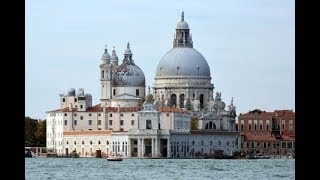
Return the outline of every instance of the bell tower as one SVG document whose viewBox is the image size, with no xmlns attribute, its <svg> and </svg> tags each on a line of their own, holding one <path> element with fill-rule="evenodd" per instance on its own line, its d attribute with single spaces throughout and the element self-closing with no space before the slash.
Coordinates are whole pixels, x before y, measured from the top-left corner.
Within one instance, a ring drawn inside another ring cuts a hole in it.
<svg viewBox="0 0 320 180">
<path fill-rule="evenodd" d="M 101 94 L 101 102 L 111 99 L 111 92 L 112 86 L 111 82 L 112 78 L 112 66 L 110 63 L 111 56 L 108 54 L 107 45 L 101 59 L 100 69 L 101 75 L 100 74 Z"/>
</svg>

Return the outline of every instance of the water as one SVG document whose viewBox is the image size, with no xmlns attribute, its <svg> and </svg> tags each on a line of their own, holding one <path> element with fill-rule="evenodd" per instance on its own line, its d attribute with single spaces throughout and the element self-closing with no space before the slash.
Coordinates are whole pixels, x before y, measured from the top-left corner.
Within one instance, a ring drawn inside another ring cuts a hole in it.
<svg viewBox="0 0 320 180">
<path fill-rule="evenodd" d="M 268 159 L 232 160 L 204 159 L 125 159 L 121 162 L 111 161 L 101 158 L 40 158 L 25 158 L 25 178 L 28 180 L 42 180 L 46 179 L 69 180 L 87 180 L 92 179 L 96 180 L 105 179 L 134 179 L 159 179 L 164 180 L 177 179 L 220 179 L 230 179 L 234 180 L 247 179 L 257 179 L 261 180 L 266 179 L 295 179 L 295 159 Z"/>
</svg>

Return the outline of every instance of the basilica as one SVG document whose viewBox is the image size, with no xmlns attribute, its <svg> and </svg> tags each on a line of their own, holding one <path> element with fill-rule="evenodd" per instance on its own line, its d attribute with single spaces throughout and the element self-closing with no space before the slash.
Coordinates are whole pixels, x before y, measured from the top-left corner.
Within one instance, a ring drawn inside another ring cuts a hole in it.
<svg viewBox="0 0 320 180">
<path fill-rule="evenodd" d="M 128 43 L 123 55 L 123 59 L 120 63 L 115 48 L 110 55 L 106 47 L 102 55 L 99 68 L 100 72 L 100 103 L 92 106 L 92 96 L 81 88 L 77 91 L 72 87 L 65 93 L 60 95 L 60 108 L 46 112 L 47 126 L 47 147 L 50 152 L 60 155 L 67 155 L 74 151 L 81 157 L 95 157 L 97 152 L 101 152 L 102 156 L 120 156 L 126 158 L 132 157 L 169 158 L 193 158 L 210 156 L 219 151 L 229 155 L 240 150 L 240 135 L 235 127 L 236 109 L 232 99 L 228 106 L 222 101 L 221 92 L 214 92 L 214 86 L 211 82 L 211 75 L 210 68 L 205 58 L 193 46 L 193 41 L 188 23 L 184 19 L 184 13 L 182 12 L 181 19 L 176 26 L 172 49 L 163 55 L 157 66 L 153 86 L 146 89 L 145 76 L 143 71 L 139 68 Z"/>
</svg>

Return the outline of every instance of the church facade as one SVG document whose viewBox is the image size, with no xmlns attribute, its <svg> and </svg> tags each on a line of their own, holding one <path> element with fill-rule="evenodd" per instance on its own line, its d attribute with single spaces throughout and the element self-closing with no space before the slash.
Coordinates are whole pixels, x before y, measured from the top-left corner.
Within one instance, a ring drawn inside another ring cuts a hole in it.
<svg viewBox="0 0 320 180">
<path fill-rule="evenodd" d="M 47 120 L 47 147 L 50 151 L 59 155 L 67 155 L 74 151 L 78 153 L 80 157 L 93 157 L 97 151 L 101 151 L 103 156 L 142 157 L 154 157 L 181 158 L 200 157 L 213 155 L 218 150 L 230 155 L 234 152 L 240 151 L 240 135 L 235 128 L 236 108 L 233 104 L 233 99 L 227 108 L 221 97 L 221 92 L 216 92 L 214 97 L 214 86 L 211 82 L 210 68 L 204 57 L 194 48 L 190 30 L 182 12 L 181 20 L 176 27 L 176 32 L 173 42 L 173 48 L 162 57 L 157 67 L 154 86 L 146 94 L 145 75 L 135 62 L 128 42 L 121 65 L 114 48 L 110 57 L 106 47 L 101 59 L 100 70 L 100 86 L 101 92 L 100 103 L 93 106 L 91 94 L 85 93 L 83 88 L 77 91 L 72 88 L 65 94 L 60 94 L 60 108 L 46 112 Z"/>
</svg>

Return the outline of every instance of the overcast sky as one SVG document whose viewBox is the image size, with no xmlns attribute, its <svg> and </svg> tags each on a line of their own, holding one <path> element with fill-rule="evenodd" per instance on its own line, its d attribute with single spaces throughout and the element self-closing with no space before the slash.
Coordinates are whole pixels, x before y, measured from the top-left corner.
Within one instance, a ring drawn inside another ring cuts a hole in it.
<svg viewBox="0 0 320 180">
<path fill-rule="evenodd" d="M 107 44 L 110 55 L 114 45 L 121 64 L 127 42 L 130 42 L 135 63 L 143 70 L 146 78 L 146 87 L 153 86 L 155 73 L 158 63 L 162 56 L 172 48 L 172 43 L 176 25 L 180 20 L 181 12 L 185 11 L 185 20 L 189 25 L 195 48 L 205 57 L 210 67 L 212 80 L 215 87 L 214 91 L 222 92 L 222 99 L 228 105 L 233 97 L 237 110 L 237 114 L 247 112 L 256 108 L 267 111 L 282 109 L 295 109 L 295 6 L 293 0 L 228 0 L 220 1 L 204 0 L 200 1 L 172 0 L 151 1 L 143 0 L 114 0 L 110 1 L 100 0 L 26 0 L 25 51 L 25 115 L 34 118 L 46 119 L 45 112 L 51 110 L 59 108 L 59 94 L 67 92 L 69 88 L 84 88 L 85 93 L 91 93 L 93 97 L 93 105 L 99 103 L 100 93 L 99 71 L 100 59 Z"/>
</svg>

